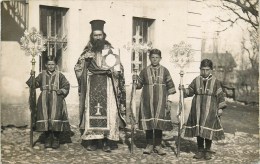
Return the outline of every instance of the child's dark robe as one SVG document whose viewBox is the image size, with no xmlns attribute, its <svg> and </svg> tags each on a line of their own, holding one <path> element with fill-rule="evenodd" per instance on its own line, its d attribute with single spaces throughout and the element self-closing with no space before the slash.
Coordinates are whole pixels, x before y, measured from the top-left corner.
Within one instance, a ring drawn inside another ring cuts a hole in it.
<svg viewBox="0 0 260 164">
<path fill-rule="evenodd" d="M 160 65 L 156 67 L 150 65 L 146 68 L 141 71 L 138 80 L 137 90 L 138 89 L 142 88 L 142 92 L 141 96 L 139 113 L 137 112 L 139 119 L 139 129 L 144 130 L 150 130 L 154 129 L 165 130 L 170 130 L 171 126 L 171 122 L 170 113 L 166 108 L 167 104 L 167 99 L 168 95 L 176 93 L 175 87 L 169 72 L 166 68 Z"/>
<path fill-rule="evenodd" d="M 41 92 L 38 99 L 37 103 L 36 120 L 36 131 L 69 131 L 70 129 L 68 118 L 66 103 L 64 98 L 68 95 L 70 87 L 70 85 L 65 76 L 57 71 L 55 71 L 51 74 L 50 74 L 46 71 L 42 71 L 35 79 L 35 84 L 36 88 L 40 88 Z M 28 86 L 32 86 L 32 80 L 31 78 L 26 82 Z M 57 95 L 57 90 L 61 90 L 62 94 Z"/>
<path fill-rule="evenodd" d="M 200 136 L 200 137 L 212 140 L 219 140 L 224 138 L 224 132 L 220 120 L 218 116 L 218 109 L 222 109 L 226 107 L 226 105 L 223 91 L 221 87 L 221 83 L 214 76 L 210 75 L 209 78 L 204 79 L 200 76 L 196 77 L 185 91 L 184 93 L 186 97 L 190 97 L 194 95 L 192 102 L 191 110 L 188 119 L 185 129 L 185 137 L 191 137 Z"/>
</svg>

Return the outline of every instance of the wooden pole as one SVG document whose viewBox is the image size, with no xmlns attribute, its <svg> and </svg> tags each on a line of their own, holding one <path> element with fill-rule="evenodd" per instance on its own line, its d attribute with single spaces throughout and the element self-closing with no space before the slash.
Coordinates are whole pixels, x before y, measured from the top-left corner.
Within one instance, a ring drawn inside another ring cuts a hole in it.
<svg viewBox="0 0 260 164">
<path fill-rule="evenodd" d="M 136 94 L 135 96 L 136 92 L 136 80 L 133 80 L 131 95 L 130 105 L 131 115 L 131 119 L 130 117 L 131 121 L 131 144 L 130 148 L 131 146 L 130 151 L 132 155 L 134 151 L 134 139 L 135 127 L 136 121 L 135 117 L 136 105 L 135 106 L 136 102 L 136 96 L 135 98 Z M 134 71 L 134 75 L 137 75 L 137 70 L 135 67 Z"/>
<path fill-rule="evenodd" d="M 36 104 L 36 94 L 35 77 L 35 64 L 36 62 L 34 57 L 33 57 L 31 62 L 32 64 L 31 76 L 32 84 L 30 88 L 30 99 L 29 97 L 30 107 L 31 114 L 30 123 L 30 146 L 32 147 L 34 146 L 33 137 L 33 131 L 35 118 Z"/>
<path fill-rule="evenodd" d="M 184 100 L 183 91 L 181 88 L 180 93 L 179 105 L 178 118 L 178 136 L 177 151 L 177 157 L 181 156 L 180 155 L 180 153 L 181 141 L 180 143 L 181 137 L 181 132 L 184 121 Z M 183 85 L 183 77 L 184 73 L 182 69 L 180 72 L 180 84 L 182 88 Z"/>
</svg>

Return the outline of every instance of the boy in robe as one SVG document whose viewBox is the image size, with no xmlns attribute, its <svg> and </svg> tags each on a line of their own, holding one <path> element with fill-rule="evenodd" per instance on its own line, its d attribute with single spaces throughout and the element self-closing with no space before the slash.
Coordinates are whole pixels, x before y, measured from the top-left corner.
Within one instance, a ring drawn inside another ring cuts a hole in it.
<svg viewBox="0 0 260 164">
<path fill-rule="evenodd" d="M 50 148 L 57 149 L 60 145 L 59 141 L 60 137 L 60 133 L 63 131 L 70 131 L 70 125 L 68 119 L 67 109 L 66 105 L 65 98 L 69 93 L 70 85 L 68 81 L 64 75 L 56 70 L 56 61 L 49 59 L 46 65 L 46 70 L 43 70 L 35 79 L 35 87 L 40 88 L 41 92 L 38 98 L 37 105 L 36 117 L 36 121 L 35 125 L 36 131 L 45 133 L 45 142 L 44 144 L 45 148 Z M 26 83 L 30 88 L 32 85 L 32 77 Z"/>
<path fill-rule="evenodd" d="M 165 150 L 161 146 L 163 130 L 169 130 L 171 123 L 170 114 L 169 110 L 166 109 L 168 97 L 170 95 L 176 93 L 175 86 L 172 79 L 168 69 L 161 65 L 160 66 L 161 56 L 161 51 L 157 49 L 152 49 L 150 52 L 149 57 L 151 64 L 140 72 L 139 76 L 133 74 L 133 80 L 137 80 L 136 88 L 141 89 L 142 87 L 142 92 L 141 96 L 139 114 L 139 129 L 145 130 L 146 134 L 147 147 L 143 151 L 144 154 L 149 154 L 154 151 L 160 155 L 164 155 L 166 154 Z"/>
<path fill-rule="evenodd" d="M 194 96 L 192 102 L 191 110 L 188 119 L 185 129 L 185 137 L 197 137 L 197 141 L 198 149 L 197 153 L 194 155 L 194 158 L 199 159 L 203 158 L 207 160 L 212 159 L 212 154 L 210 150 L 212 144 L 212 140 L 219 140 L 224 139 L 224 133 L 223 128 L 220 121 L 220 117 L 223 111 L 226 106 L 224 95 L 221 85 L 220 81 L 216 79 L 216 77 L 212 75 L 213 64 L 211 60 L 207 59 L 201 60 L 200 71 L 200 76 L 196 77 L 189 86 L 188 88 L 182 87 L 185 97 L 189 97 Z"/>
</svg>

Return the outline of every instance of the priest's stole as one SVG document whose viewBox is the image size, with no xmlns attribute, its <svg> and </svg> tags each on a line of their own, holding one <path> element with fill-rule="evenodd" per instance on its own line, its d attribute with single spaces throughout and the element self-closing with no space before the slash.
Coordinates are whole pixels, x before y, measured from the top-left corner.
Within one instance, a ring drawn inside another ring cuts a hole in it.
<svg viewBox="0 0 260 164">
<path fill-rule="evenodd" d="M 107 103 L 108 95 L 108 90 L 107 79 L 108 79 L 106 75 L 93 75 L 93 74 L 89 76 L 89 93 L 87 97 L 88 101 L 88 106 L 86 112 L 88 119 L 85 121 L 88 121 L 87 125 L 89 126 L 85 127 L 90 130 L 109 130 L 109 108 Z"/>
</svg>

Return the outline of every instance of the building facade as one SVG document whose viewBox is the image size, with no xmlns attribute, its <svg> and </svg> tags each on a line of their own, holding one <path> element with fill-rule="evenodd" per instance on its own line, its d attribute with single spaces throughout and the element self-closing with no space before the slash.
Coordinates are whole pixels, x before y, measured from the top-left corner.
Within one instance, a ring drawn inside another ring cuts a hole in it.
<svg viewBox="0 0 260 164">
<path fill-rule="evenodd" d="M 31 57 L 24 55 L 24 51 L 20 49 L 20 39 L 24 34 L 25 30 L 34 27 L 47 39 L 47 50 L 40 56 L 36 56 L 36 74 L 43 70 L 47 55 L 54 55 L 59 56 L 58 66 L 60 71 L 67 77 L 71 84 L 71 90 L 69 95 L 66 99 L 68 105 L 74 107 L 68 108 L 70 117 L 78 116 L 78 110 L 76 106 L 78 105 L 77 82 L 73 69 L 81 52 L 87 43 L 91 32 L 91 28 L 89 22 L 94 19 L 101 19 L 107 21 L 103 29 L 107 35 L 107 39 L 115 47 L 120 49 L 120 58 L 125 70 L 126 83 L 128 100 L 130 100 L 131 84 L 132 72 L 134 67 L 134 63 L 139 63 L 139 70 L 149 65 L 149 60 L 146 51 L 138 55 L 132 52 L 133 43 L 140 43 L 144 49 L 150 46 L 162 50 L 162 59 L 161 64 L 168 68 L 177 88 L 180 80 L 179 71 L 181 70 L 171 62 L 170 56 L 170 52 L 174 44 L 177 44 L 183 41 L 191 45 L 194 52 L 193 61 L 185 68 L 184 83 L 187 84 L 199 73 L 199 65 L 201 58 L 201 35 L 203 0 L 152 0 L 152 2 L 148 0 L 132 1 L 128 0 L 116 1 L 97 1 L 91 0 L 87 1 L 57 0 L 49 0 L 41 1 L 25 0 L 23 1 L 5 1 L 1 3 L 1 66 L 1 115 L 2 125 L 15 125 L 20 126 L 28 124 L 29 120 L 29 108 L 28 104 L 29 90 L 24 82 L 29 78 L 31 69 Z M 178 101 L 178 93 L 175 96 L 176 104 Z"/>
</svg>

